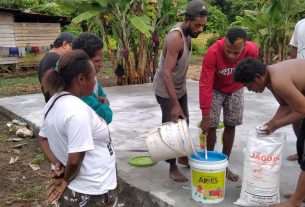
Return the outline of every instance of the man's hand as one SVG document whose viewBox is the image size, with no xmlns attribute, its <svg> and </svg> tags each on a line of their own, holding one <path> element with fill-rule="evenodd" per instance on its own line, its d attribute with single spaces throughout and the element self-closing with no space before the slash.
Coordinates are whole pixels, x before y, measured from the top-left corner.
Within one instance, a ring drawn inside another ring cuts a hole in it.
<svg viewBox="0 0 305 207">
<path fill-rule="evenodd" d="M 99 102 L 104 104 L 108 104 L 109 105 L 110 104 L 108 99 L 104 97 L 100 96 L 99 95 L 98 100 Z"/>
<path fill-rule="evenodd" d="M 209 130 L 211 126 L 210 115 L 203 115 L 202 117 L 201 124 L 201 128 L 203 132 L 203 133 L 207 133 Z"/>
<path fill-rule="evenodd" d="M 67 180 L 66 182 L 63 178 L 59 178 L 57 179 L 53 179 L 53 182 L 47 187 L 50 189 L 48 195 L 48 201 L 51 203 L 55 202 L 59 200 L 63 193 L 66 189 L 68 185 Z"/>
<path fill-rule="evenodd" d="M 268 135 L 273 133 L 277 128 L 278 130 L 278 128 L 275 121 L 270 121 L 264 125 L 266 127 L 262 130 L 267 134 L 268 134 Z"/>
<path fill-rule="evenodd" d="M 173 122 L 177 122 L 179 118 L 184 119 L 186 119 L 186 117 L 183 112 L 180 106 L 181 105 L 176 105 L 175 107 L 174 105 L 171 111 L 171 121 Z"/>
</svg>

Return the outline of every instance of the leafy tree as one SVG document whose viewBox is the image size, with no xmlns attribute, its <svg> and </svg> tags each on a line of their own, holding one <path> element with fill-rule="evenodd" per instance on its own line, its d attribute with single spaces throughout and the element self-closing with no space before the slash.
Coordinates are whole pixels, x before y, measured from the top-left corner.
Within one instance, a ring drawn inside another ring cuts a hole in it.
<svg viewBox="0 0 305 207">
<path fill-rule="evenodd" d="M 79 15 L 73 19 L 73 23 L 91 22 L 92 25 L 99 25 L 101 33 L 106 44 L 107 50 L 112 61 L 114 69 L 117 62 L 121 62 L 124 66 L 125 70 L 125 83 L 130 84 L 148 82 L 150 78 L 154 75 L 155 64 L 157 56 L 156 53 L 157 49 L 154 48 L 159 41 L 159 35 L 164 33 L 164 28 L 168 28 L 175 20 L 174 16 L 176 16 L 178 10 L 187 1 L 177 0 L 170 1 L 162 0 L 123 0 L 119 1 L 105 0 L 57 0 L 58 4 L 72 9 L 79 12 Z M 112 48 L 109 40 L 109 36 L 115 39 L 116 47 Z M 90 25 L 89 28 L 94 27 Z"/>
<path fill-rule="evenodd" d="M 268 64 L 286 59 L 288 55 L 288 43 L 291 36 L 291 32 L 295 24 L 294 18 L 300 13 L 305 11 L 305 0 L 296 0 L 292 4 L 290 0 L 269 0 L 257 4 L 258 9 L 254 10 L 245 10 L 245 15 L 236 17 L 237 21 L 233 25 L 240 25 L 246 28 L 253 37 L 253 39 L 260 47 L 260 55 L 264 62 Z"/>
<path fill-rule="evenodd" d="M 205 30 L 209 32 L 218 34 L 219 35 L 223 35 L 226 31 L 229 24 L 228 20 L 226 15 L 221 12 L 218 8 L 214 6 L 211 6 L 207 9 L 209 9 L 209 17 L 206 25 Z"/>
<path fill-rule="evenodd" d="M 235 17 L 238 16 L 242 16 L 243 14 L 243 10 L 252 10 L 256 8 L 257 3 L 261 2 L 261 0 L 217 0 L 208 0 L 208 1 L 212 6 L 216 6 L 218 8 L 226 15 L 229 22 L 231 23 L 235 21 Z"/>
</svg>

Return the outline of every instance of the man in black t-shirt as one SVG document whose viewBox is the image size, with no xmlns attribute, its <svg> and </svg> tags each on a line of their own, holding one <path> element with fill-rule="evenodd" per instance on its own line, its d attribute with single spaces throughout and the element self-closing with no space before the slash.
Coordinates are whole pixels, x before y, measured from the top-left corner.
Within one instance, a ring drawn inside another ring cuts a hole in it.
<svg viewBox="0 0 305 207">
<path fill-rule="evenodd" d="M 73 41 L 75 37 L 74 35 L 68 32 L 61 32 L 55 40 L 53 44 L 53 48 L 42 58 L 39 64 L 38 71 L 38 77 L 41 84 L 41 82 L 44 74 L 47 70 L 51 69 L 55 69 L 56 67 L 57 62 L 62 55 L 72 50 L 71 46 Z M 47 102 L 50 98 L 50 94 L 46 91 L 44 91 L 42 87 L 41 89 L 43 94 L 45 98 L 45 102 Z"/>
</svg>

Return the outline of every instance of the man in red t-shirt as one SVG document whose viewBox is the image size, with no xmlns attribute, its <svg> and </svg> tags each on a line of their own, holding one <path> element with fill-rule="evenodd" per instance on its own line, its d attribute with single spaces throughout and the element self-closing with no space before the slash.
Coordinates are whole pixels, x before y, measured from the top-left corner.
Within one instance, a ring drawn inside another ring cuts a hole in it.
<svg viewBox="0 0 305 207">
<path fill-rule="evenodd" d="M 203 60 L 202 65 L 201 77 L 199 84 L 200 107 L 202 111 L 202 116 L 201 127 L 204 133 L 207 133 L 207 150 L 214 150 L 216 139 L 216 129 L 219 123 L 221 111 L 223 107 L 224 130 L 223 137 L 223 153 L 230 157 L 235 135 L 235 126 L 242 124 L 243 112 L 243 95 L 244 97 L 243 86 L 241 83 L 234 82 L 233 73 L 238 63 L 243 59 L 247 57 L 258 58 L 259 49 L 257 45 L 250 41 L 247 41 L 247 34 L 242 28 L 233 28 L 228 31 L 226 36 L 216 41 L 208 50 Z M 228 169 L 228 178 L 233 181 L 237 181 L 239 177 Z"/>
</svg>

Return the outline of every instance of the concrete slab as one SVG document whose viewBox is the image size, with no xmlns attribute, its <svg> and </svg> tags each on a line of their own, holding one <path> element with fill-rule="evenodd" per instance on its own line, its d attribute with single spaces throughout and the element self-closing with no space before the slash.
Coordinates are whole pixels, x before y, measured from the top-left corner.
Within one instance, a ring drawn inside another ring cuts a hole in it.
<svg viewBox="0 0 305 207">
<path fill-rule="evenodd" d="M 161 121 L 161 112 L 153 93 L 152 84 L 145 84 L 143 85 L 120 86 L 105 88 L 114 113 L 113 122 L 110 124 L 111 134 L 117 156 L 118 174 L 122 183 L 126 186 L 129 186 L 129 192 L 125 192 L 141 202 L 141 206 L 174 206 L 178 207 L 193 206 L 207 206 L 230 207 L 239 197 L 241 185 L 241 179 L 237 182 L 226 181 L 226 194 L 225 199 L 222 203 L 211 205 L 205 204 L 199 204 L 191 199 L 190 181 L 185 183 L 174 183 L 168 176 L 168 164 L 164 162 L 160 162 L 155 166 L 144 168 L 139 168 L 128 165 L 128 160 L 131 156 L 146 154 L 145 152 L 139 153 L 132 150 L 146 150 L 145 138 L 145 134 L 152 129 L 160 125 Z M 248 131 L 257 125 L 269 120 L 274 114 L 278 106 L 271 93 L 267 91 L 262 94 L 257 94 L 245 91 L 245 100 L 244 125 L 237 127 L 235 142 L 230 161 L 230 168 L 242 176 L 243 160 L 243 155 L 242 151 L 246 144 Z M 42 94 L 33 94 L 28 95 L 0 98 L 0 106 L 6 109 L 28 121 L 37 127 L 41 126 L 42 120 L 42 109 L 44 105 L 44 100 Z M 297 162 L 290 162 L 286 160 L 287 155 L 295 153 L 295 138 L 291 126 L 278 130 L 287 133 L 287 143 L 284 148 L 281 176 L 281 185 L 280 189 L 281 195 L 288 192 L 293 192 L 300 171 Z M 198 148 L 198 137 L 199 131 L 197 124 L 201 119 L 201 113 L 199 109 L 198 92 L 198 82 L 189 80 L 187 82 L 189 102 L 190 118 L 190 130 L 192 138 Z M 190 170 L 182 167 L 182 172 L 190 178 Z M 138 206 L 129 204 L 124 206 Z M 146 199 L 153 200 L 147 203 Z M 147 196 L 141 198 L 139 195 Z M 284 200 L 283 195 L 280 200 Z"/>
</svg>

